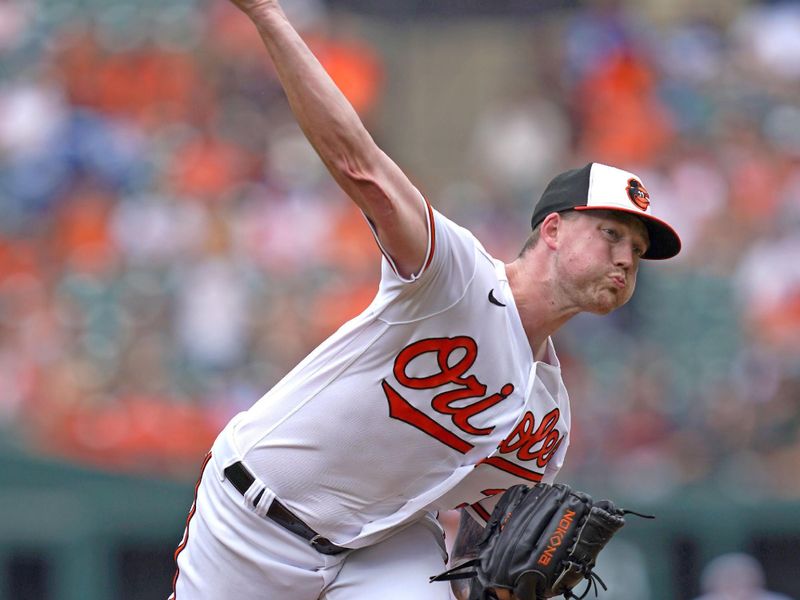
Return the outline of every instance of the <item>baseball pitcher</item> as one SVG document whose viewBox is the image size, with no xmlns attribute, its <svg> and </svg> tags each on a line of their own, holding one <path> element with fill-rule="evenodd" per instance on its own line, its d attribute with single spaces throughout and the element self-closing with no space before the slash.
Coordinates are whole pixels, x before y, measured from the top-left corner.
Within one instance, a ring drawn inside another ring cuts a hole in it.
<svg viewBox="0 0 800 600">
<path fill-rule="evenodd" d="M 681 241 L 670 226 L 654 216 L 650 197 L 640 177 L 596 162 L 555 176 L 533 209 L 532 230 L 518 257 L 507 265 L 491 256 L 471 233 L 434 209 L 396 164 L 377 147 L 354 111 L 288 21 L 276 0 L 231 0 L 254 22 L 270 55 L 298 123 L 337 183 L 356 204 L 383 254 L 380 285 L 370 306 L 317 347 L 252 407 L 231 419 L 205 459 L 182 541 L 176 551 L 175 600 L 269 599 L 316 600 L 449 600 L 450 583 L 430 578 L 448 568 L 442 531 L 436 519 L 437 511 L 462 508 L 462 526 L 452 563 L 474 554 L 503 492 L 515 486 L 538 490 L 553 482 L 569 445 L 570 406 L 551 334 L 581 311 L 604 315 L 625 304 L 634 292 L 640 259 L 666 259 L 678 253 Z M 539 585 L 482 580 L 482 597 L 544 597 Z M 617 525 L 616 513 L 604 505 L 610 517 L 595 528 L 599 535 Z M 573 506 L 575 497 L 546 495 L 552 507 Z M 549 563 L 556 565 L 554 543 L 542 546 Z M 584 525 L 595 510 L 588 504 L 580 514 Z M 579 525 L 579 518 L 561 516 L 563 523 Z M 570 529 L 558 520 L 562 538 Z M 495 531 L 507 524 L 495 518 Z"/>
</svg>

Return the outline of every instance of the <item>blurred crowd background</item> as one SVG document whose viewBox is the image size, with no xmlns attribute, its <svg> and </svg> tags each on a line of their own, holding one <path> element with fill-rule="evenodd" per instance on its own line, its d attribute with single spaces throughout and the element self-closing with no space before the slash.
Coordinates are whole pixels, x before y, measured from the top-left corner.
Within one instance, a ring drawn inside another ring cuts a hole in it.
<svg viewBox="0 0 800 600">
<path fill-rule="evenodd" d="M 493 254 L 509 262 L 528 234 L 531 207 L 553 174 L 595 160 L 632 170 L 645 180 L 657 213 L 677 226 L 685 248 L 675 261 L 642 264 L 638 291 L 629 305 L 609 317 L 578 316 L 556 338 L 573 404 L 573 441 L 561 479 L 581 488 L 647 503 L 696 494 L 772 507 L 800 496 L 800 3 L 735 0 L 458 1 L 427 2 L 284 0 L 285 9 L 385 150 L 396 159 L 437 209 L 475 232 Z M 102 470 L 189 482 L 218 430 L 237 412 L 247 408 L 313 347 L 369 303 L 377 286 L 380 255 L 359 212 L 338 190 L 296 127 L 266 54 L 249 21 L 225 1 L 0 0 L 0 430 L 3 446 Z M 701 555 L 679 540 L 670 547 L 684 596 L 696 585 Z M 621 544 L 619 598 L 647 599 L 631 578 L 631 567 L 644 559 Z M 778 539 L 760 555 L 791 561 L 797 541 Z M 22 556 L 6 573 L 22 582 L 43 566 Z M 64 559 L 94 546 L 71 532 Z M 796 567 L 785 562 L 784 588 L 790 591 Z M 83 598 L 93 597 L 65 578 L 62 587 Z M 87 561 L 74 582 L 98 570 Z M 1 496 L 21 509 L 11 490 Z M 685 512 L 674 521 L 694 527 Z M 744 544 L 727 537 L 731 550 Z"/>
<path fill-rule="evenodd" d="M 527 234 L 532 205 L 553 173 L 596 160 L 629 169 L 644 178 L 657 213 L 677 225 L 685 248 L 674 262 L 642 265 L 639 288 L 631 304 L 608 318 L 578 317 L 556 339 L 573 401 L 574 438 L 562 478 L 649 499 L 695 487 L 738 495 L 800 500 L 800 4 L 793 2 L 625 2 L 547 3 L 516 18 L 509 14 L 437 15 L 428 21 L 420 5 L 396 22 L 380 16 L 374 2 L 370 16 L 314 0 L 285 0 L 286 9 L 381 144 L 408 172 L 435 207 L 474 232 L 498 258 L 513 260 Z M 0 431 L 18 447 L 110 469 L 191 479 L 215 434 L 233 414 L 248 407 L 314 346 L 369 303 L 377 287 L 380 257 L 362 217 L 338 190 L 298 131 L 259 39 L 247 19 L 223 1 L 178 0 L 167 4 L 71 0 L 2 0 L 0 12 Z"/>
</svg>

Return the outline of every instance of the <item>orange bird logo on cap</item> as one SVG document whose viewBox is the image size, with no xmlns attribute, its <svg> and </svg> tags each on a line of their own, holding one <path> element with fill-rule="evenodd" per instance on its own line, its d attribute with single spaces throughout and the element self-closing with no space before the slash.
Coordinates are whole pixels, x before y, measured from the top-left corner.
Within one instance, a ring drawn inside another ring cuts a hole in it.
<svg viewBox="0 0 800 600">
<path fill-rule="evenodd" d="M 644 211 L 649 207 L 650 203 L 648 192 L 641 182 L 634 178 L 628 179 L 628 185 L 626 188 L 628 195 L 633 204 Z"/>
</svg>

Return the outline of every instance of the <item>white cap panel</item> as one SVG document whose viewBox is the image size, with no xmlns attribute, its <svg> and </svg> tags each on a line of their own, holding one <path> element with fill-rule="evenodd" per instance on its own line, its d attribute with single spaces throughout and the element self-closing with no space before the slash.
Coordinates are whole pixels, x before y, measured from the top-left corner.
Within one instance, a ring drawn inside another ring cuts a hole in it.
<svg viewBox="0 0 800 600">
<path fill-rule="evenodd" d="M 652 211 L 649 199 L 649 194 L 642 184 L 640 178 L 631 172 L 594 162 L 590 171 L 587 207 L 600 207 L 607 208 L 615 206 L 627 211 L 639 211 L 645 214 L 651 215 Z"/>
</svg>

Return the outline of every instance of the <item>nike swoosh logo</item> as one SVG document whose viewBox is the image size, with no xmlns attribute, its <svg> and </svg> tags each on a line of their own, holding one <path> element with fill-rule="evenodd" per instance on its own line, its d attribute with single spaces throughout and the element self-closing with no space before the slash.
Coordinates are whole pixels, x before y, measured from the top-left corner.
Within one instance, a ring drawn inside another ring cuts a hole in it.
<svg viewBox="0 0 800 600">
<path fill-rule="evenodd" d="M 500 301 L 496 299 L 493 293 L 494 289 L 491 289 L 488 294 L 488 298 L 489 302 L 493 304 L 501 307 L 505 307 L 507 305 L 500 302 Z"/>
</svg>

